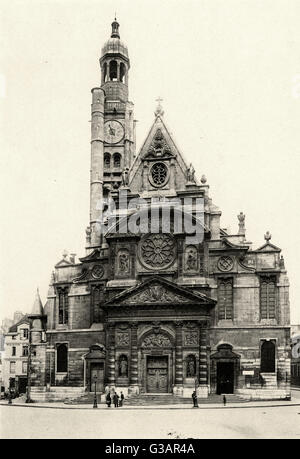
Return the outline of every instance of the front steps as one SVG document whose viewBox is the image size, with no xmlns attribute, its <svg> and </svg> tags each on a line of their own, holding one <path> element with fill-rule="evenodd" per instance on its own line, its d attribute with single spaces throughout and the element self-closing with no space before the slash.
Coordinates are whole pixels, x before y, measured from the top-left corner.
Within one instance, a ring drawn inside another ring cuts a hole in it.
<svg viewBox="0 0 300 459">
<path fill-rule="evenodd" d="M 68 399 L 71 399 L 79 397 L 84 394 L 84 388 L 80 387 L 58 386 L 52 386 L 47 391 L 46 387 L 31 387 L 30 396 L 33 401 L 40 402 L 63 402 Z"/>
</svg>

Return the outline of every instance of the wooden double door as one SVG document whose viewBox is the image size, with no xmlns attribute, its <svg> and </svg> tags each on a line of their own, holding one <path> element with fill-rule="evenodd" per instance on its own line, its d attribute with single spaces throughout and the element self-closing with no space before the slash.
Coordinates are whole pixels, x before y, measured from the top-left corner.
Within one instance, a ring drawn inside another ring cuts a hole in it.
<svg viewBox="0 0 300 459">
<path fill-rule="evenodd" d="M 168 393 L 168 356 L 147 356 L 147 384 L 146 388 L 148 393 Z"/>
<path fill-rule="evenodd" d="M 103 361 L 98 363 L 91 363 L 90 372 L 90 391 L 95 391 L 95 383 L 96 385 L 96 391 L 99 392 L 103 392 L 104 390 L 104 365 Z"/>
</svg>

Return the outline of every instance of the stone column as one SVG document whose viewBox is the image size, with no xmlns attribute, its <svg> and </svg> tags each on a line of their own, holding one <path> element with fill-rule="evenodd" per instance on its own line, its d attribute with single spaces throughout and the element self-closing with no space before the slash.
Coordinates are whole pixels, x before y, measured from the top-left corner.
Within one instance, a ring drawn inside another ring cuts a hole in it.
<svg viewBox="0 0 300 459">
<path fill-rule="evenodd" d="M 199 346 L 199 378 L 198 397 L 208 397 L 208 371 L 207 364 L 208 366 L 207 357 L 207 342 L 208 336 L 207 323 L 203 321 L 200 325 L 199 335 L 200 333 Z"/>
<path fill-rule="evenodd" d="M 176 322 L 175 325 L 176 329 L 175 342 L 175 382 L 174 393 L 177 395 L 182 396 L 183 394 L 183 362 L 182 339 L 182 329 L 183 323 L 181 322 Z"/>
<path fill-rule="evenodd" d="M 112 323 L 108 325 L 108 384 L 111 388 L 115 386 L 115 325 L 116 324 Z"/>
<path fill-rule="evenodd" d="M 131 328 L 131 346 L 130 367 L 130 382 L 129 393 L 139 393 L 138 378 L 138 357 L 137 336 L 137 332 L 138 324 L 136 323 L 132 323 L 130 324 Z"/>
</svg>

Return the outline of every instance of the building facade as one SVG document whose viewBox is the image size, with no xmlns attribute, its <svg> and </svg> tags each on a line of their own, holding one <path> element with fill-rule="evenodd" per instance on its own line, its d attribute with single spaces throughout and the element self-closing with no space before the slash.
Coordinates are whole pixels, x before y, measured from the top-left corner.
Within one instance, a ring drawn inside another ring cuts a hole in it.
<svg viewBox="0 0 300 459">
<path fill-rule="evenodd" d="M 2 358 L 2 372 L 3 384 L 6 392 L 10 389 L 15 391 L 21 394 L 26 392 L 27 382 L 28 363 L 29 345 L 29 321 L 26 315 L 20 321 L 10 327 L 8 331 L 5 335 L 5 346 Z"/>
<path fill-rule="evenodd" d="M 172 393 L 181 397 L 189 397 L 196 384 L 199 397 L 207 397 L 212 393 L 236 393 L 248 398 L 290 398 L 290 340 L 289 285 L 281 249 L 271 243 L 271 235 L 267 231 L 263 245 L 255 249 L 246 237 L 244 213 L 239 213 L 237 234 L 229 234 L 220 224 L 221 212 L 209 196 L 209 186 L 203 174 L 199 180 L 192 165 L 187 163 L 177 147 L 164 119 L 164 113 L 159 100 L 152 126 L 137 155 L 135 147 L 135 125 L 132 102 L 128 98 L 128 78 L 130 63 L 127 46 L 120 39 L 118 21 L 112 23 L 111 37 L 104 45 L 100 59 L 101 85 L 92 89 L 91 131 L 90 223 L 86 230 L 86 253 L 79 261 L 65 253 L 53 270 L 45 311 L 36 312 L 32 330 L 36 355 L 32 358 L 31 393 L 53 393 L 61 387 L 89 391 L 96 385 L 99 392 L 111 389 L 122 390 L 125 395 L 147 393 Z M 45 343 L 41 341 L 43 329 L 47 331 Z"/>
<path fill-rule="evenodd" d="M 294 387 L 300 388 L 300 325 L 292 325 L 291 328 L 291 345 L 292 349 L 291 368 L 291 385 Z"/>
</svg>

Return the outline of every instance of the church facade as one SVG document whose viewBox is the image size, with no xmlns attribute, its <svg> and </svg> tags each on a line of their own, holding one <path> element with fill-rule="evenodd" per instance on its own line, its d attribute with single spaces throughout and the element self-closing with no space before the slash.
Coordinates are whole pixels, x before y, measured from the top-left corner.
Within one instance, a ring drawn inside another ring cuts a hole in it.
<svg viewBox="0 0 300 459">
<path fill-rule="evenodd" d="M 210 394 L 235 393 L 247 398 L 290 398 L 290 344 L 289 285 L 281 249 L 271 243 L 271 235 L 267 231 L 263 245 L 255 249 L 245 236 L 245 214 L 239 213 L 236 234 L 230 234 L 220 226 L 221 212 L 209 196 L 209 186 L 203 174 L 199 180 L 192 165 L 186 163 L 165 123 L 163 110 L 159 100 L 152 127 L 139 152 L 135 148 L 135 125 L 132 102 L 128 100 L 128 78 L 130 63 L 127 46 L 120 40 L 119 25 L 116 19 L 112 24 L 111 38 L 104 45 L 100 59 L 101 85 L 92 89 L 91 130 L 90 221 L 86 231 L 86 254 L 77 262 L 74 254 L 64 253 L 52 274 L 45 310 L 35 308 L 32 317 L 30 379 L 32 398 L 52 399 L 58 393 L 72 394 L 93 391 L 122 390 L 124 394 L 171 393 L 179 397 L 189 397 L 196 386 L 199 398 Z"/>
</svg>

